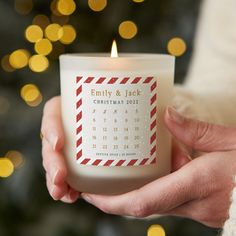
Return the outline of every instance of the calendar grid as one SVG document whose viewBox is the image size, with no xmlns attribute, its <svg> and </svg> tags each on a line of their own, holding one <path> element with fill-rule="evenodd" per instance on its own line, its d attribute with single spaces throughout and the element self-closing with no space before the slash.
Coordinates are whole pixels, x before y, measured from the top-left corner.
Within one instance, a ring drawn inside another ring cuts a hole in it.
<svg viewBox="0 0 236 236">
<path fill-rule="evenodd" d="M 157 141 L 156 129 L 157 125 L 156 120 L 157 109 L 156 105 L 157 97 L 156 91 L 157 85 L 157 81 L 152 77 L 133 77 L 135 78 L 127 77 L 121 77 L 123 78 L 115 77 L 98 77 L 88 76 L 90 77 L 76 76 L 76 100 L 77 98 L 76 107 L 76 112 L 77 110 L 76 119 L 76 133 L 77 137 L 76 146 L 76 158 L 78 163 L 83 165 L 104 166 L 135 166 L 152 164 L 156 163 L 156 156 L 157 148 L 156 139 Z M 133 158 L 132 159 L 119 157 L 110 158 L 105 160 L 101 158 L 95 159 L 87 156 L 83 156 L 83 152 L 82 148 L 83 140 L 82 133 L 83 127 L 82 120 L 83 114 L 82 107 L 83 101 L 82 96 L 83 88 L 83 84 L 116 84 L 118 83 L 123 85 L 128 84 L 136 84 L 141 83 L 146 84 L 150 84 L 150 90 L 151 94 L 150 103 L 149 103 L 151 108 L 150 115 L 150 134 L 150 143 L 151 147 L 150 151 L 149 156 L 141 159 Z"/>
</svg>

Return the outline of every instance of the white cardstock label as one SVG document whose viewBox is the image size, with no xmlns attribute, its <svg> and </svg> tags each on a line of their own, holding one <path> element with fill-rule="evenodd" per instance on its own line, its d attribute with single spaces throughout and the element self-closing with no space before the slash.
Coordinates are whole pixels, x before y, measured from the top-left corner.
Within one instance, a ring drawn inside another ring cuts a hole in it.
<svg viewBox="0 0 236 236">
<path fill-rule="evenodd" d="M 156 137 L 157 89 L 157 78 L 151 77 L 96 77 L 78 76 L 76 80 L 76 133 L 77 137 L 76 148 L 77 153 L 76 158 L 78 163 L 83 165 L 106 166 L 132 166 L 147 165 L 156 163 L 156 158 L 157 141 Z"/>
</svg>

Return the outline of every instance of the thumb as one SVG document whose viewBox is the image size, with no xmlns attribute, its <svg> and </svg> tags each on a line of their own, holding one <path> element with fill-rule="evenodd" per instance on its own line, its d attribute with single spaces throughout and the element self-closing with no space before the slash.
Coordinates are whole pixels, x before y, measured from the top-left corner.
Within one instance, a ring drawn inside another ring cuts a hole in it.
<svg viewBox="0 0 236 236">
<path fill-rule="evenodd" d="M 191 119 L 184 117 L 178 113 L 174 108 L 168 107 L 165 114 L 165 123 L 167 127 L 174 137 L 181 142 L 190 147 L 196 150 L 208 152 L 217 151 L 227 151 L 236 149 L 236 128 L 227 128 L 223 126 L 217 125 L 212 124 L 196 120 Z"/>
</svg>

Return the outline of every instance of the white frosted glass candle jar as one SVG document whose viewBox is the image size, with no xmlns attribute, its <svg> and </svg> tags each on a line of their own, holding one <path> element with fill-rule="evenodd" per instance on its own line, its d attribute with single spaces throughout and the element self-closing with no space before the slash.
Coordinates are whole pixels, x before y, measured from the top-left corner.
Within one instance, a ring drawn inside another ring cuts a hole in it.
<svg viewBox="0 0 236 236">
<path fill-rule="evenodd" d="M 163 119 L 166 106 L 171 104 L 174 72 L 174 57 L 167 55 L 145 54 L 122 54 L 117 58 L 112 58 L 104 54 L 69 54 L 60 56 L 61 92 L 62 118 L 65 135 L 64 153 L 68 170 L 67 180 L 69 185 L 82 192 L 105 194 L 119 194 L 136 189 L 157 178 L 170 173 L 171 163 L 171 139 L 170 135 L 165 127 Z"/>
</svg>

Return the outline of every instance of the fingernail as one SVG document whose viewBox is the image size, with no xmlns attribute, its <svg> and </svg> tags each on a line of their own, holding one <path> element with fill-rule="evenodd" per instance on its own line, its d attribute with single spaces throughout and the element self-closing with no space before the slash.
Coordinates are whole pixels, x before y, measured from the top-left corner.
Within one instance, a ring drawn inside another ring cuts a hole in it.
<svg viewBox="0 0 236 236">
<path fill-rule="evenodd" d="M 92 201 L 91 197 L 86 194 L 83 194 L 82 192 L 81 196 L 86 202 L 91 203 Z"/>
<path fill-rule="evenodd" d="M 52 133 L 51 133 L 48 138 L 48 140 L 54 151 L 55 149 L 56 151 L 56 147 L 58 142 L 58 137 Z"/>
<path fill-rule="evenodd" d="M 167 112 L 169 116 L 169 118 L 177 124 L 182 125 L 184 122 L 184 117 L 177 112 L 174 108 L 170 107 L 168 107 Z"/>
<path fill-rule="evenodd" d="M 54 172 L 55 172 L 53 175 L 52 183 L 53 182 L 55 184 L 59 184 L 58 181 L 57 177 L 58 177 L 59 170 L 55 170 Z"/>
<path fill-rule="evenodd" d="M 54 187 L 53 185 L 51 195 L 54 200 L 56 201 L 60 200 L 59 199 L 56 195 L 57 190 L 55 185 Z"/>
</svg>

